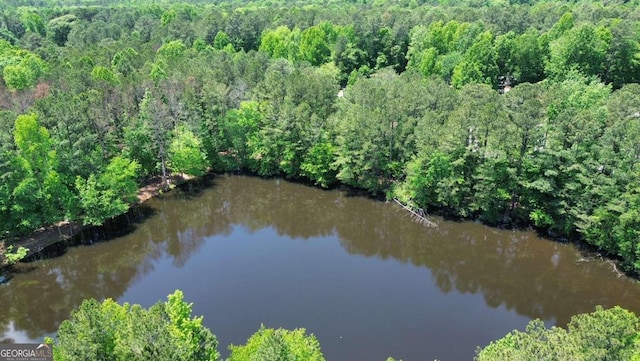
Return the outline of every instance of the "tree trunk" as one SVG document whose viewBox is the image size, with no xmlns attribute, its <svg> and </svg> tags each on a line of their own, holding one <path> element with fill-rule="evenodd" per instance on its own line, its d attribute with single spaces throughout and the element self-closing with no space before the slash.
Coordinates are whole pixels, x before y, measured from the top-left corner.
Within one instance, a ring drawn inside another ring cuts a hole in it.
<svg viewBox="0 0 640 361">
<path fill-rule="evenodd" d="M 162 174 L 163 182 L 165 189 L 168 185 L 168 183 L 166 167 L 164 159 L 164 157 L 161 162 L 162 166 Z"/>
</svg>

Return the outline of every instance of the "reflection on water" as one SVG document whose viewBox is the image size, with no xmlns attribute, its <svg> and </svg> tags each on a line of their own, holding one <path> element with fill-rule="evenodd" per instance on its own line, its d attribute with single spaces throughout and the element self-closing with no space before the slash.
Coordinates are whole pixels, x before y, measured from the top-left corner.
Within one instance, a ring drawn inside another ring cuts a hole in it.
<svg viewBox="0 0 640 361">
<path fill-rule="evenodd" d="M 528 232 L 496 230 L 471 222 L 456 223 L 438 220 L 439 228 L 426 228 L 411 221 L 396 205 L 355 197 L 336 191 L 324 191 L 282 181 L 233 176 L 216 177 L 211 187 L 196 194 L 173 193 L 148 203 L 155 213 L 130 234 L 108 242 L 73 248 L 60 257 L 23 265 L 10 282 L 0 286 L 0 339 L 17 341 L 38 340 L 52 332 L 84 298 L 108 298 L 151 305 L 177 288 L 183 289 L 196 314 L 205 315 L 205 322 L 218 336 L 223 354 L 226 343 L 241 343 L 264 322 L 269 326 L 304 327 L 317 334 L 327 359 L 383 359 L 390 355 L 407 359 L 442 358 L 446 359 L 471 358 L 475 346 L 496 338 L 514 328 L 522 328 L 530 318 L 541 318 L 551 323 L 565 324 L 574 313 L 592 311 L 597 303 L 606 307 L 617 305 L 639 312 L 640 287 L 630 280 L 617 277 L 608 264 L 594 261 L 579 262 L 580 255 L 571 247 L 543 240 Z"/>
</svg>

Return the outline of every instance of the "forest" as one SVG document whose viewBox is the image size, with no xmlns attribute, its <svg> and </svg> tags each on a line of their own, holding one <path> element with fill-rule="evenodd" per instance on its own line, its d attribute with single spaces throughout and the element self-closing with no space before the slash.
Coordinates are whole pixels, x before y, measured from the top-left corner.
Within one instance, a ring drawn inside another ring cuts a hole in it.
<svg viewBox="0 0 640 361">
<path fill-rule="evenodd" d="M 589 1 L 403 1 L 199 2 L 128 1 L 8 0 L 0 5 L 0 236 L 8 249 L 20 237 L 42 227 L 65 221 L 99 225 L 129 209 L 141 185 L 179 173 L 199 176 L 209 172 L 237 172 L 280 177 L 324 187 L 349 186 L 379 198 L 395 198 L 411 207 L 453 218 L 478 220 L 499 227 L 532 227 L 555 240 L 581 242 L 618 261 L 625 272 L 640 273 L 640 10 L 638 1 L 593 2 Z"/>
</svg>

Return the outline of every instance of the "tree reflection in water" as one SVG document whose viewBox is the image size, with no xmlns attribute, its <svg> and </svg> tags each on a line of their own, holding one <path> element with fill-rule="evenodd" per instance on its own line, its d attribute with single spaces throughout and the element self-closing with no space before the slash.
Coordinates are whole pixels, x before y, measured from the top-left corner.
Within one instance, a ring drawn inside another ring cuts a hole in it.
<svg viewBox="0 0 640 361">
<path fill-rule="evenodd" d="M 57 327 L 82 300 L 91 297 L 100 300 L 108 297 L 118 299 L 141 278 L 152 274 L 157 260 L 168 258 L 176 269 L 184 267 L 210 237 L 229 235 L 238 224 L 252 233 L 270 227 L 279 235 L 302 240 L 320 237 L 337 237 L 344 250 L 351 254 L 395 260 L 428 269 L 437 287 L 444 293 L 482 294 L 487 305 L 494 308 L 503 306 L 529 318 L 537 318 L 565 324 L 573 313 L 592 311 L 595 304 L 606 306 L 620 305 L 633 311 L 639 311 L 640 289 L 630 280 L 617 278 L 605 262 L 578 262 L 579 254 L 573 247 L 540 239 L 530 232 L 499 230 L 471 222 L 454 222 L 438 220 L 439 228 L 427 228 L 415 223 L 394 204 L 350 196 L 340 191 L 325 191 L 276 179 L 267 180 L 240 176 L 216 176 L 207 188 L 196 193 L 177 191 L 147 202 L 155 214 L 137 225 L 131 233 L 107 242 L 71 248 L 61 257 L 21 265 L 11 281 L 0 286 L 0 331 L 5 339 L 22 332 L 33 341 L 56 331 Z"/>
</svg>

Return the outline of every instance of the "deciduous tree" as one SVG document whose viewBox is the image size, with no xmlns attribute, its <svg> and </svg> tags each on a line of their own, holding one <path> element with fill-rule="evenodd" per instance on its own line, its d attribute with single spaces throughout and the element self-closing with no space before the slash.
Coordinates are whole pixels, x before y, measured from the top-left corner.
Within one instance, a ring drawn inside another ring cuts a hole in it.
<svg viewBox="0 0 640 361">
<path fill-rule="evenodd" d="M 87 180 L 80 177 L 76 178 L 75 185 L 78 192 L 80 206 L 83 212 L 82 216 L 84 224 L 96 225 L 102 225 L 107 220 L 124 213 L 129 209 L 130 204 L 135 203 L 138 190 L 136 179 L 140 168 L 139 164 L 124 157 L 117 156 L 112 159 L 104 171 L 98 175 L 91 174 Z"/>
<path fill-rule="evenodd" d="M 127 303 L 120 305 L 109 298 L 101 303 L 93 299 L 85 300 L 78 309 L 73 311 L 70 319 L 65 321 L 60 325 L 56 338 L 47 340 L 53 344 L 53 353 L 55 361 L 72 360 L 166 360 L 218 360 L 217 340 L 210 330 L 202 325 L 202 317 L 191 317 L 192 305 L 185 302 L 182 291 L 177 291 L 167 297 L 167 301 L 157 303 L 147 310 L 136 304 L 132 305 Z"/>
<path fill-rule="evenodd" d="M 191 131 L 183 127 L 178 127 L 174 132 L 173 138 L 169 146 L 168 155 L 169 165 L 172 171 L 195 176 L 202 176 L 206 171 L 209 163 L 203 148 L 202 141 Z"/>
<path fill-rule="evenodd" d="M 73 202 L 71 194 L 63 182 L 61 175 L 57 172 L 58 162 L 57 155 L 53 147 L 49 133 L 45 128 L 40 126 L 35 115 L 21 115 L 16 118 L 14 136 L 17 149 L 16 156 L 17 171 L 21 176 L 21 180 L 13 190 L 12 194 L 14 201 L 12 205 L 12 213 L 21 220 L 19 227 L 25 230 L 32 230 L 43 225 L 51 224 L 65 219 L 69 214 Z"/>
<path fill-rule="evenodd" d="M 260 329 L 248 339 L 247 344 L 242 346 L 230 345 L 231 354 L 228 361 L 278 360 L 281 361 L 325 361 L 321 352 L 319 343 L 314 335 L 306 335 L 306 329 L 296 329 L 292 331 L 281 329 L 276 329 L 266 328 L 262 324 Z"/>
</svg>

